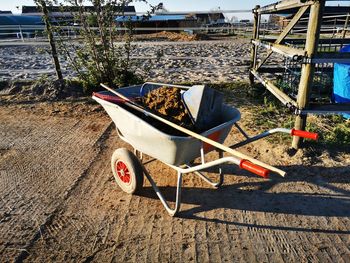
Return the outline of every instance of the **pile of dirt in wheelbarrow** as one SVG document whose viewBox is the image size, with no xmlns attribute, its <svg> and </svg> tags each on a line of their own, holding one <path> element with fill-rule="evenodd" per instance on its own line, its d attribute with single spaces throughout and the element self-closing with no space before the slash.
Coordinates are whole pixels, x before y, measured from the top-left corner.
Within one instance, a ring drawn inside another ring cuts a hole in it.
<svg viewBox="0 0 350 263">
<path fill-rule="evenodd" d="M 181 89 L 172 87 L 161 87 L 146 94 L 143 100 L 144 107 L 148 109 L 152 112 L 176 124 L 191 130 L 196 130 L 191 120 L 188 112 L 182 100 L 181 95 Z M 172 135 L 174 133 L 174 129 L 165 124 L 166 127 L 159 127 L 166 132 L 170 127 Z"/>
</svg>

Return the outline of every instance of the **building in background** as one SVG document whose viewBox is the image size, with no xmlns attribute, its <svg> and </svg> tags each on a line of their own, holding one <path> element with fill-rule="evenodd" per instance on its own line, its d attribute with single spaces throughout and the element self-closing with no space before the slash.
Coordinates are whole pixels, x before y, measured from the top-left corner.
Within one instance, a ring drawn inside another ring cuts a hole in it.
<svg viewBox="0 0 350 263">
<path fill-rule="evenodd" d="M 12 11 L 4 11 L 0 10 L 0 15 L 12 15 Z"/>
<path fill-rule="evenodd" d="M 49 14 L 52 20 L 57 22 L 62 21 L 74 23 L 75 17 L 78 14 L 80 7 L 74 6 L 48 6 Z M 132 16 L 136 15 L 135 6 L 115 6 L 115 12 L 116 16 L 125 13 L 126 16 Z M 29 16 L 42 16 L 41 9 L 36 6 L 22 6 L 22 15 Z M 95 9 L 94 6 L 84 6 L 85 12 L 89 14 L 93 14 Z"/>
<path fill-rule="evenodd" d="M 323 15 L 322 23 L 323 27 L 321 29 L 323 33 L 324 29 L 329 31 L 329 33 L 333 33 L 333 30 L 338 31 L 343 29 L 345 25 L 346 19 L 346 14 L 350 14 L 350 6 L 326 6 L 324 10 Z M 297 10 L 292 9 L 292 10 L 276 12 L 270 15 L 268 22 L 269 26 L 273 26 L 281 29 L 285 28 L 293 17 Z M 301 33 L 305 33 L 307 28 L 308 22 L 309 12 L 306 12 L 302 17 L 298 23 L 293 29 L 292 32 L 296 32 L 296 30 Z"/>
<path fill-rule="evenodd" d="M 135 32 L 138 33 L 150 33 L 164 29 L 168 31 L 178 32 L 182 31 L 193 32 L 192 28 L 212 26 L 219 26 L 225 24 L 225 18 L 223 13 L 192 13 L 188 14 L 182 13 L 173 13 L 169 14 L 163 13 L 159 13 L 151 16 L 119 16 L 115 19 L 118 27 L 125 27 L 125 24 L 128 22 L 132 23 L 134 28 L 138 28 L 141 29 Z M 147 30 L 148 27 L 151 30 Z"/>
<path fill-rule="evenodd" d="M 125 27 L 127 23 L 132 23 L 134 28 L 140 28 L 135 33 L 153 33 L 158 30 L 160 31 L 164 30 L 176 32 L 182 31 L 181 28 L 196 27 L 197 25 L 197 20 L 195 16 L 191 15 L 154 15 L 149 17 L 145 16 L 120 16 L 116 18 L 116 22 L 118 27 Z"/>
<path fill-rule="evenodd" d="M 12 12 L 4 14 L 0 14 L 0 25 L 2 26 L 1 31 L 0 38 L 17 38 L 30 37 L 34 36 L 37 30 L 43 31 L 43 26 L 44 24 L 41 17 L 37 16 L 30 16 L 12 15 Z"/>
<path fill-rule="evenodd" d="M 223 13 L 218 10 L 206 13 L 193 13 L 169 12 L 161 2 L 157 7 L 155 14 L 146 16 L 136 15 L 136 11 L 134 6 L 124 5 L 126 6 L 116 6 L 114 11 L 116 17 L 115 21 L 118 28 L 124 28 L 127 22 L 132 23 L 134 28 L 139 28 L 135 33 L 148 33 L 167 30 L 168 31 L 179 32 L 184 31 L 193 33 L 195 29 L 193 28 L 227 27 L 232 24 L 225 23 L 225 17 Z M 22 15 L 12 15 L 11 11 L 1 11 L 2 20 L 0 20 L 0 25 L 42 25 L 42 13 L 40 8 L 36 6 L 28 6 L 24 5 L 21 7 Z M 48 6 L 48 8 L 50 19 L 53 24 L 66 25 L 79 25 L 76 20 L 76 17 L 80 11 L 80 7 L 74 6 Z M 94 16 L 95 6 L 84 6 L 84 11 L 88 18 L 89 22 L 93 27 L 97 22 L 95 14 Z M 35 32 L 41 31 L 36 27 Z M 5 14 L 9 17 L 4 17 Z"/>
<path fill-rule="evenodd" d="M 197 20 L 197 22 L 201 25 L 207 25 L 216 24 L 225 23 L 225 17 L 223 13 L 217 12 L 219 13 L 203 13 L 193 14 L 196 16 Z"/>
</svg>

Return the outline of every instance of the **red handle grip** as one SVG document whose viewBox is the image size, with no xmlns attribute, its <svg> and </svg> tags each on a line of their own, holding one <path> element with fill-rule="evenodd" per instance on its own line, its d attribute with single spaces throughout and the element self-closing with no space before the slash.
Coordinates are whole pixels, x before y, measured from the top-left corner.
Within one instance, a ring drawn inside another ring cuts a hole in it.
<svg viewBox="0 0 350 263">
<path fill-rule="evenodd" d="M 268 178 L 269 173 L 270 171 L 262 167 L 252 163 L 249 161 L 245 160 L 241 160 L 239 165 L 241 169 L 244 169 L 253 173 L 264 178 Z"/>
<path fill-rule="evenodd" d="M 125 103 L 125 100 L 115 95 L 111 95 L 96 93 L 94 91 L 93 96 L 94 96 L 106 101 L 114 103 Z"/>
<path fill-rule="evenodd" d="M 314 140 L 318 140 L 319 135 L 317 133 L 313 133 L 305 131 L 293 129 L 291 131 L 291 135 L 294 136 L 303 137 L 301 138 L 306 138 Z"/>
</svg>

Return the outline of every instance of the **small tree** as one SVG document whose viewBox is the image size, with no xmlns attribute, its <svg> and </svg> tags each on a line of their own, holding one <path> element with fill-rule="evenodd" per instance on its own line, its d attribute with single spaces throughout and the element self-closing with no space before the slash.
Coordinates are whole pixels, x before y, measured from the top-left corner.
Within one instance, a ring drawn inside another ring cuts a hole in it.
<svg viewBox="0 0 350 263">
<path fill-rule="evenodd" d="M 75 22 L 79 25 L 78 34 L 82 39 L 81 43 L 74 42 L 60 41 L 60 45 L 67 57 L 72 67 L 76 72 L 81 80 L 83 80 L 84 86 L 90 90 L 98 88 L 100 83 L 104 83 L 115 86 L 119 86 L 126 85 L 137 82 L 139 80 L 136 75 L 130 68 L 130 55 L 132 48 L 131 44 L 132 40 L 133 31 L 130 23 L 126 23 L 128 28 L 123 36 L 124 40 L 124 45 L 117 45 L 116 42 L 121 37 L 121 33 L 117 31 L 115 20 L 117 15 L 122 15 L 127 1 L 109 0 L 88 0 L 84 1 L 76 0 L 65 0 L 63 1 L 78 10 L 75 16 Z M 85 8 L 85 5 L 93 5 L 93 10 Z"/>
<path fill-rule="evenodd" d="M 51 53 L 53 60 L 55 68 L 57 78 L 61 80 L 63 79 L 63 77 L 58 57 L 56 45 L 50 20 L 49 13 L 47 6 L 52 4 L 52 2 L 48 0 L 34 0 L 35 4 L 40 8 L 43 14 L 43 18 L 45 25 L 48 38 L 51 49 Z"/>
<path fill-rule="evenodd" d="M 122 24 L 127 30 L 118 30 L 116 20 L 117 15 L 124 16 L 124 7 L 133 2 L 133 0 L 61 0 L 61 12 L 67 12 L 71 7 L 74 12 L 74 24 L 79 26 L 75 29 L 79 38 L 78 40 L 70 41 L 62 37 L 65 33 L 63 28 L 59 26 L 53 28 L 58 34 L 60 50 L 74 71 L 83 82 L 84 88 L 90 91 L 99 89 L 99 83 L 105 83 L 112 86 L 124 86 L 141 82 L 142 78 L 135 73 L 137 66 L 135 61 L 131 61 L 131 57 L 133 36 L 133 26 L 130 20 Z M 150 10 L 142 19 L 147 19 L 153 13 L 158 10 L 160 5 L 154 6 L 150 5 Z M 147 3 L 147 0 L 134 0 L 139 1 Z M 68 4 L 68 10 L 63 4 Z M 92 6 L 92 8 L 86 8 L 86 6 Z M 47 0 L 35 0 L 38 1 L 49 1 Z M 123 43 L 118 42 L 122 39 Z"/>
</svg>

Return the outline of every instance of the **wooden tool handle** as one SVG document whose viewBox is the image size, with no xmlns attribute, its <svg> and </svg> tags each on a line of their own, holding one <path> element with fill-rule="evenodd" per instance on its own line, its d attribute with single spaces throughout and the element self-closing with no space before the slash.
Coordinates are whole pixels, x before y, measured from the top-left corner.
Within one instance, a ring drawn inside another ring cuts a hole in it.
<svg viewBox="0 0 350 263">
<path fill-rule="evenodd" d="M 178 125 L 167 120 L 152 113 L 148 111 L 125 96 L 107 86 L 101 83 L 101 86 L 116 95 L 125 100 L 125 104 L 135 109 L 143 112 L 147 112 L 147 116 L 149 116 L 170 126 L 182 132 L 200 140 L 213 146 L 223 151 L 231 154 L 236 157 L 246 160 L 248 160 L 253 163 L 260 166 L 265 168 L 282 176 L 283 178 L 286 174 L 286 172 L 282 170 L 262 162 L 244 154 L 236 150 L 230 148 L 215 141 L 194 132 Z"/>
</svg>

